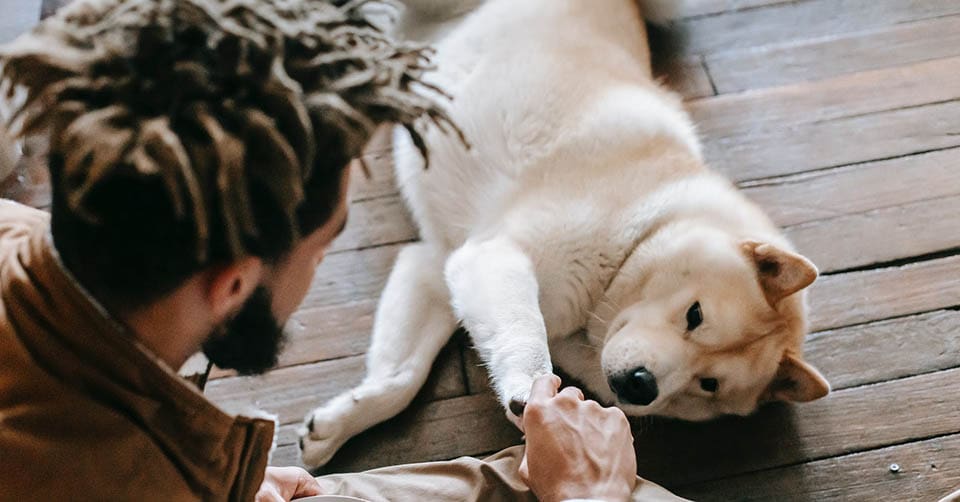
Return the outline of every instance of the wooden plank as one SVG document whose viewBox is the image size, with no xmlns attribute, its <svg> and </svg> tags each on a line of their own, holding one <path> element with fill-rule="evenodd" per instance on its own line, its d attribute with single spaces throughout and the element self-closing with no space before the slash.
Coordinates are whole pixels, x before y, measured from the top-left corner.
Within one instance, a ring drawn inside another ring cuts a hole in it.
<svg viewBox="0 0 960 502">
<path fill-rule="evenodd" d="M 909 501 L 935 501 L 960 487 L 960 463 L 956 454 L 960 449 L 960 435 L 955 434 L 947 436 L 807 463 L 796 466 L 770 470 L 692 486 L 679 488 L 676 493 L 696 501 L 752 501 L 756 500 L 797 501 L 842 501 L 853 500 L 874 501 L 887 500 Z M 898 472 L 891 472 L 889 466 L 895 463 L 901 468 Z"/>
<path fill-rule="evenodd" d="M 778 225 L 793 225 L 833 217 L 951 195 L 960 194 L 960 148 L 929 153 L 765 180 L 744 186 L 744 192 L 753 200 L 761 205 Z"/>
<path fill-rule="evenodd" d="M 400 415 L 369 430 L 346 443 L 322 473 L 353 472 L 391 465 L 453 458 L 469 454 L 478 455 L 520 443 L 520 432 L 506 420 L 501 408 L 491 394 L 460 397 L 413 406 Z M 282 444 L 288 441 L 296 442 L 294 426 L 281 428 L 280 445 L 273 459 L 274 465 L 295 465 L 300 462 L 297 444 Z"/>
<path fill-rule="evenodd" d="M 404 245 L 402 244 L 334 254 L 326 257 L 318 268 L 310 290 L 301 306 L 303 309 L 357 302 L 374 298 L 378 298 L 385 284 L 397 254 Z"/>
<path fill-rule="evenodd" d="M 679 5 L 678 8 L 680 14 L 677 19 L 692 17 L 711 15 L 748 9 L 789 2 L 795 0 L 676 0 Z"/>
<path fill-rule="evenodd" d="M 786 228 L 786 234 L 795 244 L 799 251 L 815 262 L 823 273 L 893 261 L 898 259 L 936 253 L 960 247 L 960 221 L 951 216 L 960 214 L 960 195 L 956 195 L 811 222 Z"/>
<path fill-rule="evenodd" d="M 761 8 L 722 13 L 718 15 L 682 20 L 675 24 L 677 36 L 684 39 L 684 52 L 688 54 L 699 54 L 741 48 L 753 48 L 790 41 L 823 37 L 835 34 L 862 31 L 960 13 L 960 3 L 949 0 L 911 1 L 895 0 L 811 0 L 779 4 Z"/>
<path fill-rule="evenodd" d="M 704 147 L 706 159 L 719 171 L 738 182 L 897 157 L 960 146 L 960 124 L 956 119 L 960 111 L 960 101 L 947 102 L 796 126 L 752 132 L 729 137 L 706 140 Z"/>
<path fill-rule="evenodd" d="M 960 364 L 960 312 L 953 310 L 942 310 L 916 315 L 820 332 L 811 335 L 805 343 L 805 357 L 820 369 L 836 390 L 952 368 Z"/>
<path fill-rule="evenodd" d="M 821 400 L 801 405 L 770 405 L 748 418 L 730 417 L 707 423 L 686 423 L 675 421 L 649 421 L 635 434 L 640 475 L 670 487 L 687 485 L 755 471 L 815 460 L 927 438 L 960 432 L 960 402 L 945 390 L 960 386 L 960 368 L 930 374 L 838 391 Z"/>
<path fill-rule="evenodd" d="M 299 423 L 307 413 L 327 400 L 359 383 L 365 374 L 364 356 L 354 356 L 344 358 L 278 369 L 258 377 L 227 377 L 208 382 L 205 393 L 212 401 L 227 409 L 236 410 L 255 408 L 276 414 L 281 424 Z M 418 400 L 429 401 L 466 395 L 458 345 L 450 344 L 440 355 L 435 363 L 430 377 L 418 396 Z"/>
<path fill-rule="evenodd" d="M 897 67 L 845 75 L 824 80 L 718 96 L 689 102 L 687 106 L 702 136 L 708 139 L 764 131 L 771 128 L 792 127 L 801 124 L 818 123 L 841 118 L 952 100 L 960 98 L 960 56 Z"/>
<path fill-rule="evenodd" d="M 364 200 L 350 204 L 348 224 L 343 233 L 334 242 L 331 246 L 328 254 L 357 249 L 409 241 L 415 239 L 417 235 L 417 230 L 408 213 L 405 204 L 399 196 L 395 195 Z"/>
<path fill-rule="evenodd" d="M 376 299 L 367 299 L 352 303 L 308 309 L 301 309 L 294 313 L 287 327 L 290 338 L 287 348 L 280 358 L 280 366 L 287 366 L 364 354 L 369 346 L 377 303 Z"/>
<path fill-rule="evenodd" d="M 949 16 L 862 32 L 851 33 L 757 49 L 727 51 L 710 54 L 706 62 L 719 94 L 821 79 L 838 75 L 890 67 L 960 55 L 960 16 Z"/>
<path fill-rule="evenodd" d="M 901 266 L 824 276 L 813 285 L 809 298 L 811 331 L 817 331 L 945 308 L 960 306 L 960 283 L 956 279 L 956 274 L 960 267 L 960 255 Z"/>
</svg>

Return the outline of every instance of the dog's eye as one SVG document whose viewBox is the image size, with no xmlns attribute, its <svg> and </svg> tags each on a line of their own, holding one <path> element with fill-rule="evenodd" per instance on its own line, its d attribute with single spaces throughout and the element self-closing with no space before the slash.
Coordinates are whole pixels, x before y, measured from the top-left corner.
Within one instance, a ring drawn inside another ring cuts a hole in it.
<svg viewBox="0 0 960 502">
<path fill-rule="evenodd" d="M 700 385 L 701 389 L 707 392 L 711 393 L 715 393 L 718 389 L 718 380 L 715 378 L 700 378 Z"/>
<path fill-rule="evenodd" d="M 703 318 L 700 303 L 696 301 L 689 309 L 686 314 L 687 328 L 688 331 L 692 331 L 699 327 L 703 321 Z"/>
</svg>

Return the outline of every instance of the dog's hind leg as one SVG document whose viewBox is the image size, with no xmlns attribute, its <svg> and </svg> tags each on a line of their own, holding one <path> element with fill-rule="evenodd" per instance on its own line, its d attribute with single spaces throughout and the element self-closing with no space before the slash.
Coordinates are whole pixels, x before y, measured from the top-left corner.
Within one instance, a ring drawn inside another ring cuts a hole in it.
<svg viewBox="0 0 960 502">
<path fill-rule="evenodd" d="M 380 300 L 375 318 L 372 340 L 366 359 L 367 374 L 358 386 L 337 396 L 307 415 L 300 433 L 304 464 L 318 466 L 326 463 L 346 440 L 362 431 L 399 413 L 411 402 L 426 380 L 435 358 L 456 329 L 456 322 L 451 309 L 446 286 L 443 281 L 443 258 L 428 243 L 410 245 L 401 251 Z"/>
<path fill-rule="evenodd" d="M 489 371 L 496 392 L 502 404 L 515 415 L 510 417 L 515 421 L 527 399 L 534 379 L 552 372 L 546 329 L 539 303 L 539 286 L 531 260 L 517 245 L 504 237 L 478 242 L 469 241 L 451 255 L 446 264 L 445 273 L 455 311 L 471 337 Z"/>
</svg>

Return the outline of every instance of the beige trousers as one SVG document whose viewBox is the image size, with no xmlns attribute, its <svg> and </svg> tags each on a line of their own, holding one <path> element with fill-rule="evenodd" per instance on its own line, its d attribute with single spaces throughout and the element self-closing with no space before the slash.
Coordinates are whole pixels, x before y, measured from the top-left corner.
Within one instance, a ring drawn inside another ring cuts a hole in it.
<svg viewBox="0 0 960 502">
<path fill-rule="evenodd" d="M 513 446 L 483 460 L 465 457 L 449 461 L 413 464 L 382 468 L 360 473 L 328 475 L 318 478 L 326 493 L 352 496 L 372 502 L 436 501 L 465 502 L 536 501 L 535 497 L 518 475 L 518 469 L 523 456 L 523 446 Z M 673 495 L 655 483 L 638 478 L 632 501 L 637 502 L 673 502 L 686 500 Z"/>
</svg>

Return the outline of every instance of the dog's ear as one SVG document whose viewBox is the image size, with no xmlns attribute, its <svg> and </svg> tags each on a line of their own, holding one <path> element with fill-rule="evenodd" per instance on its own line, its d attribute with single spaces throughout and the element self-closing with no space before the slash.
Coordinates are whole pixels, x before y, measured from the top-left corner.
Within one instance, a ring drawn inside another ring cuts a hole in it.
<svg viewBox="0 0 960 502">
<path fill-rule="evenodd" d="M 762 396 L 760 400 L 767 401 L 809 402 L 826 396 L 830 391 L 830 384 L 817 369 L 800 359 L 790 354 L 784 354 L 776 375 Z"/>
<path fill-rule="evenodd" d="M 772 244 L 753 241 L 743 241 L 742 248 L 747 255 L 755 264 L 760 284 L 768 303 L 774 308 L 784 298 L 793 294 L 805 288 L 814 282 L 818 275 L 817 268 L 806 258 L 796 253 L 779 248 Z"/>
</svg>

